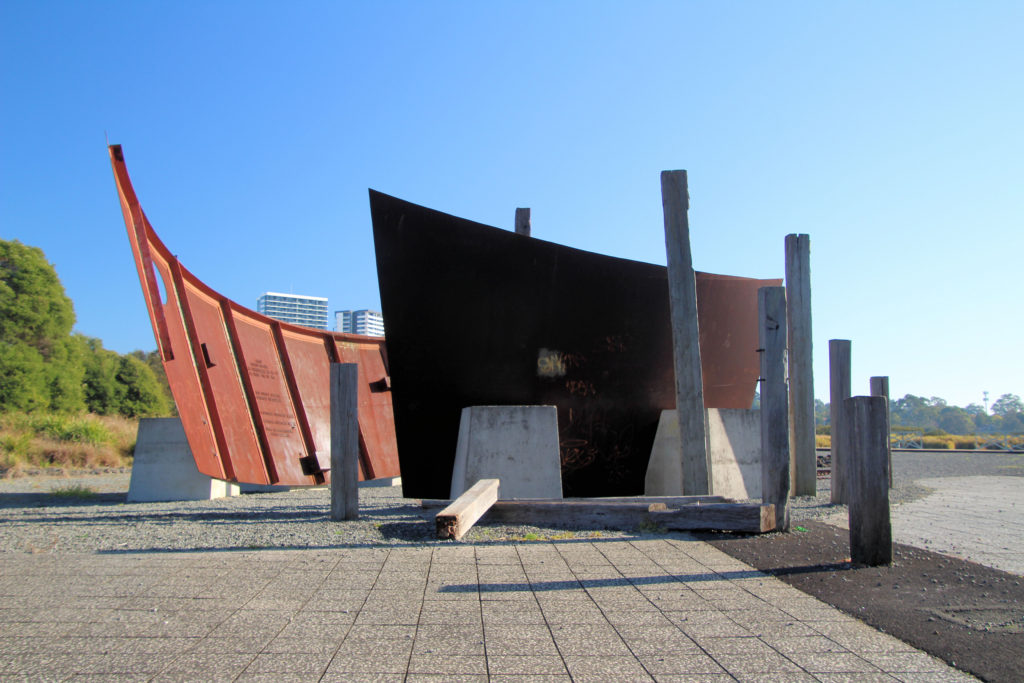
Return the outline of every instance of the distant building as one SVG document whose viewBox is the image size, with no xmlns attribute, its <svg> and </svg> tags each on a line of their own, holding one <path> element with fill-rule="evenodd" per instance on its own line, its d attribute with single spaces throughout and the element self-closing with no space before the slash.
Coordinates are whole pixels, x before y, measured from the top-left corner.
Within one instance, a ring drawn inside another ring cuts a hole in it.
<svg viewBox="0 0 1024 683">
<path fill-rule="evenodd" d="M 324 297 L 307 296 L 272 292 L 267 292 L 258 298 L 257 311 L 260 313 L 283 322 L 326 330 L 328 325 L 328 299 Z"/>
<path fill-rule="evenodd" d="M 340 332 L 374 336 L 385 336 L 383 316 L 379 311 L 365 310 L 335 311 L 336 331 Z"/>
</svg>

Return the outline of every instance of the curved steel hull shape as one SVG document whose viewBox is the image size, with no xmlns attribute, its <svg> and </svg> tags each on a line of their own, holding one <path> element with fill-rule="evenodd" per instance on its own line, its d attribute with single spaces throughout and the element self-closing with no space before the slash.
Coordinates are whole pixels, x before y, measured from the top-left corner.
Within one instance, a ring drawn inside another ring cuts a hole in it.
<svg viewBox="0 0 1024 683">
<path fill-rule="evenodd" d="M 357 363 L 359 368 L 360 479 L 399 475 L 386 356 L 382 338 L 335 333 L 278 322 L 242 306 L 213 291 L 182 266 L 158 238 L 140 206 L 127 172 L 120 145 L 111 145 L 109 151 L 123 214 L 159 351 L 198 471 L 218 479 L 251 484 L 312 485 L 328 482 L 330 462 L 330 362 Z"/>
<path fill-rule="evenodd" d="M 558 412 L 563 489 L 566 496 L 642 495 L 645 474 L 661 410 L 676 407 L 666 267 L 596 254 L 516 234 L 435 211 L 371 190 L 370 199 L 382 309 L 388 326 L 388 348 L 404 494 L 409 497 L 448 498 L 462 407 L 477 405 L 556 405 Z M 751 408 L 758 375 L 757 288 L 781 285 L 781 281 L 696 273 L 705 405 L 714 408 Z"/>
</svg>

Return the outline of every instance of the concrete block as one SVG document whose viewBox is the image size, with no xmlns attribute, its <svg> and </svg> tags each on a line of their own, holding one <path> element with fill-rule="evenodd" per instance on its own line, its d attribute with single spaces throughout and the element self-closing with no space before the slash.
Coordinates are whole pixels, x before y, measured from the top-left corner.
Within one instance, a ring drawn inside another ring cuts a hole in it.
<svg viewBox="0 0 1024 683">
<path fill-rule="evenodd" d="M 562 498 L 562 492 L 556 406 L 471 406 L 462 410 L 450 497 L 455 499 L 481 479 L 496 478 L 500 480 L 500 498 Z"/>
<path fill-rule="evenodd" d="M 239 495 L 239 486 L 201 474 L 197 468 L 179 418 L 142 418 L 139 424 L 127 502 L 148 502 L 194 500 L 206 500 L 230 496 Z"/>
<path fill-rule="evenodd" d="M 711 465 L 712 493 L 736 499 L 758 498 L 761 494 L 760 443 L 760 412 L 754 410 L 708 409 L 706 413 Z M 683 495 L 681 450 L 679 436 L 679 423 L 674 410 L 666 410 L 661 414 L 645 479 L 645 495 Z"/>
</svg>

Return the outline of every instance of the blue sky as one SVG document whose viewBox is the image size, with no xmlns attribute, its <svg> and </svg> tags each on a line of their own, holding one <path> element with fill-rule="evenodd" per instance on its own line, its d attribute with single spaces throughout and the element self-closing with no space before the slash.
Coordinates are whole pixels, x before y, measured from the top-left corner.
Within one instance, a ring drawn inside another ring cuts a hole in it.
<svg viewBox="0 0 1024 683">
<path fill-rule="evenodd" d="M 853 340 L 853 393 L 867 393 L 869 375 L 890 375 L 892 394 L 938 395 L 959 406 L 1008 393 L 1024 394 L 1022 283 L 1024 243 L 1024 3 L 1014 2 L 378 2 L 58 2 L 6 0 L 0 8 L 0 236 L 43 248 L 76 305 L 77 330 L 120 352 L 156 348 L 129 249 L 105 150 L 105 138 L 122 145 L 138 195 L 154 227 L 182 263 L 215 289 L 250 308 L 265 290 L 328 296 L 331 310 L 378 306 L 367 187 L 477 221 L 511 229 L 516 206 L 531 206 L 534 236 L 591 251 L 665 264 L 659 176 L 663 169 L 689 170 L 694 266 L 701 271 L 780 278 L 786 233 L 810 234 L 816 394 L 827 401 L 827 340 Z"/>
</svg>

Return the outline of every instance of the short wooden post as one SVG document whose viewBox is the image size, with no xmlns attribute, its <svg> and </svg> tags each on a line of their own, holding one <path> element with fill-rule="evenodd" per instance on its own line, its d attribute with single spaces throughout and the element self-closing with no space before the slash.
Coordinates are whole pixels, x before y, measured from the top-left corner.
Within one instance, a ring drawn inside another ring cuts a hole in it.
<svg viewBox="0 0 1024 683">
<path fill-rule="evenodd" d="M 830 391 L 830 426 L 831 492 L 830 499 L 832 503 L 846 503 L 848 499 L 847 490 L 847 463 L 844 448 L 845 421 L 843 410 L 843 401 L 851 396 L 851 342 L 847 340 L 829 340 Z"/>
<path fill-rule="evenodd" d="M 880 396 L 858 396 L 843 400 L 843 409 L 847 426 L 844 455 L 848 455 L 849 519 L 851 562 L 873 566 L 891 564 L 893 554 L 888 491 L 888 403 Z"/>
<path fill-rule="evenodd" d="M 438 538 L 460 540 L 477 521 L 497 502 L 499 495 L 499 479 L 490 478 L 479 480 L 471 487 L 444 509 L 435 515 L 435 523 Z"/>
<path fill-rule="evenodd" d="M 809 235 L 790 234 L 785 237 L 785 271 L 789 388 L 789 411 L 791 484 L 794 496 L 812 496 L 816 494 L 816 468 L 813 372 L 812 357 L 811 300 L 809 254 Z"/>
<path fill-rule="evenodd" d="M 682 494 L 703 495 L 711 493 L 711 466 L 708 447 L 700 356 L 696 298 L 695 274 L 693 269 L 688 222 L 688 195 L 686 170 L 661 172 L 661 182 L 667 256 L 671 327 L 673 338 L 677 417 L 680 429 L 682 468 Z"/>
<path fill-rule="evenodd" d="M 786 290 L 782 287 L 763 287 L 758 290 L 758 301 L 761 356 L 761 386 L 760 391 L 762 500 L 764 505 L 774 505 L 776 530 L 788 531 L 789 527 L 790 463 L 789 424 L 789 404 L 786 380 Z"/>
<path fill-rule="evenodd" d="M 870 392 L 870 396 L 881 396 L 886 399 L 887 407 L 886 413 L 887 433 L 887 450 L 888 472 L 889 475 L 888 482 L 890 489 L 893 485 L 893 478 L 892 455 L 891 441 L 889 437 L 891 430 L 890 415 L 888 405 L 890 400 L 889 387 L 889 380 L 888 376 L 877 376 L 869 378 Z"/>
<path fill-rule="evenodd" d="M 358 520 L 358 365 L 353 363 L 332 363 L 330 367 L 331 457 L 331 520 Z"/>
<path fill-rule="evenodd" d="M 515 233 L 529 237 L 531 234 L 531 208 L 516 208 L 515 213 Z"/>
</svg>

